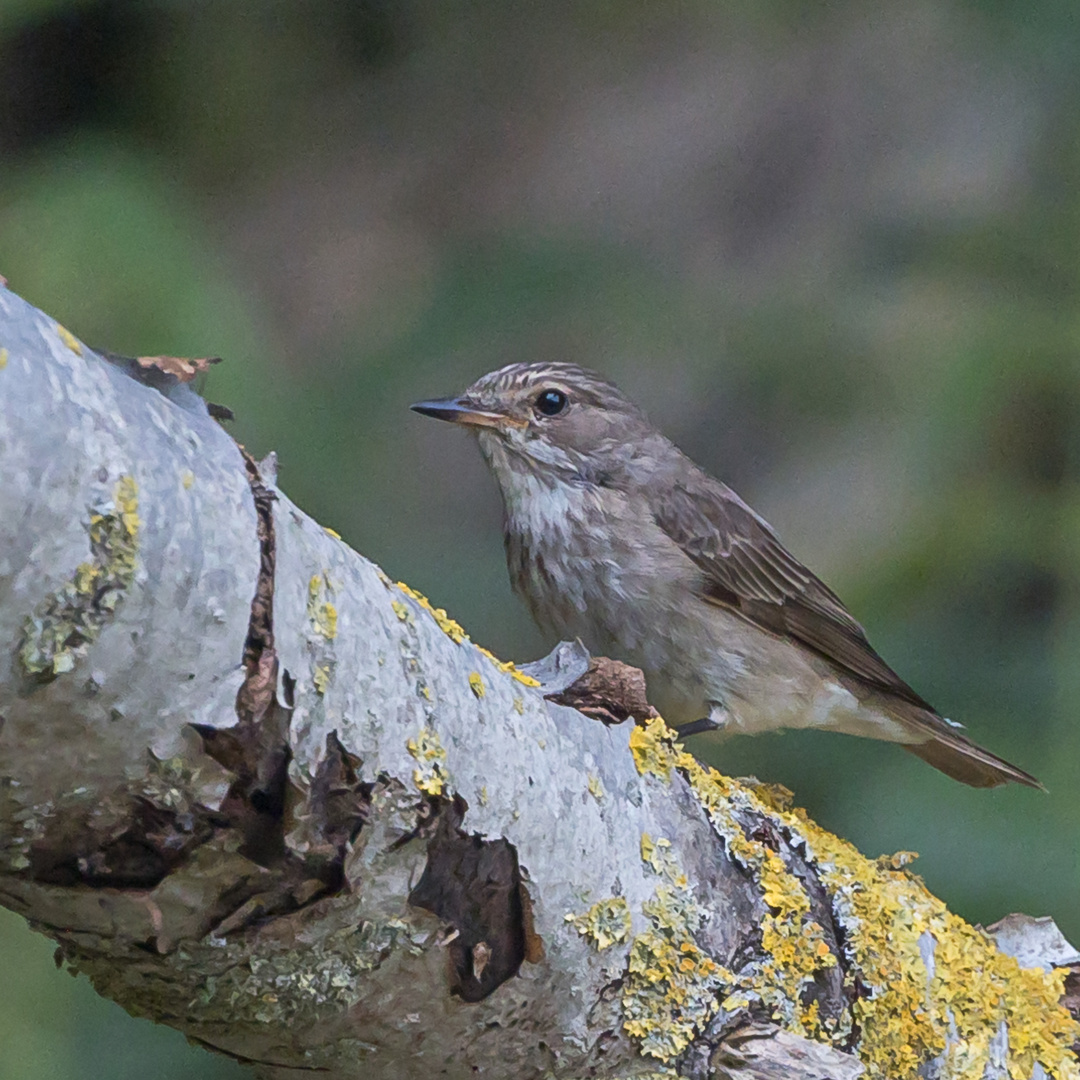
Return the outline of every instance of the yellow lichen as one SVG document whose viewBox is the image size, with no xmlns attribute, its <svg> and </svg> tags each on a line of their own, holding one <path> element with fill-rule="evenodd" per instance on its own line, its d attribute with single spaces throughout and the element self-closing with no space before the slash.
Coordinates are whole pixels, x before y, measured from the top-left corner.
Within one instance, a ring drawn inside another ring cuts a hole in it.
<svg viewBox="0 0 1080 1080">
<path fill-rule="evenodd" d="M 999 952 L 990 937 L 953 914 L 902 866 L 912 858 L 909 852 L 873 861 L 810 821 L 803 810 L 791 809 L 772 791 L 726 778 L 687 755 L 660 720 L 630 735 L 637 771 L 669 779 L 675 769 L 686 777 L 733 859 L 754 872 L 769 911 L 762 922 L 762 961 L 729 977 L 723 1007 L 733 1010 L 757 1001 L 770 1007 L 772 1016 L 790 1029 L 817 1039 L 844 1041 L 858 1025 L 857 1051 L 871 1080 L 913 1075 L 927 1061 L 944 1055 L 950 1075 L 960 1080 L 981 1080 L 991 1056 L 991 1045 L 1004 1021 L 1008 1027 L 1008 1070 L 1012 1080 L 1030 1077 L 1035 1061 L 1058 1080 L 1080 1080 L 1080 1068 L 1068 1047 L 1080 1037 L 1080 1027 L 1060 1004 L 1064 974 L 1021 968 L 1015 960 Z M 840 1020 L 822 1020 L 815 1003 L 802 1005 L 801 992 L 818 971 L 837 963 L 817 923 L 809 918 L 810 902 L 803 885 L 775 851 L 748 835 L 739 819 L 764 818 L 813 864 L 830 894 L 833 911 L 844 930 L 847 979 L 866 988 Z M 643 859 L 652 866 L 660 846 L 642 840 Z M 678 1023 L 665 1029 L 668 1050 L 678 1043 Z M 663 1009 L 648 1016 L 646 1026 L 664 1018 Z M 923 955 L 932 950 L 929 966 Z"/>
<path fill-rule="evenodd" d="M 396 582 L 394 586 L 415 601 L 418 605 L 432 616 L 439 628 L 457 644 L 468 642 L 499 669 L 524 685 L 535 687 L 541 685 L 538 681 L 522 672 L 510 661 L 501 661 L 487 649 L 472 642 L 460 624 L 447 615 L 445 609 L 434 607 L 424 595 L 401 582 Z M 389 579 L 382 575 L 383 582 L 390 586 Z"/>
<path fill-rule="evenodd" d="M 688 887 L 688 878 L 678 865 L 671 850 L 671 841 L 662 837 L 655 840 L 647 833 L 642 833 L 640 840 L 640 856 L 643 863 L 655 874 L 665 878 L 679 889 Z"/>
<path fill-rule="evenodd" d="M 445 788 L 445 780 L 440 774 L 438 766 L 434 766 L 431 770 L 414 769 L 413 774 L 414 783 L 420 791 L 430 795 L 441 795 Z"/>
<path fill-rule="evenodd" d="M 670 779 L 671 772 L 679 762 L 679 752 L 682 747 L 672 743 L 672 734 L 661 718 L 656 718 L 643 725 L 635 725 L 630 734 L 629 744 L 638 772 L 643 775 L 654 775 L 666 781 Z"/>
<path fill-rule="evenodd" d="M 771 809 L 779 811 L 785 811 L 791 809 L 794 804 L 794 793 L 782 784 L 762 782 L 753 777 L 740 779 L 740 783 L 753 791 L 759 800 Z"/>
<path fill-rule="evenodd" d="M 629 937 L 631 926 L 631 916 L 626 900 L 618 896 L 598 901 L 582 914 L 567 913 L 564 917 L 566 922 L 574 925 L 580 935 L 591 941 L 598 950 L 602 951 L 615 944 L 625 942 Z"/>
<path fill-rule="evenodd" d="M 507 661 L 500 665 L 500 669 L 506 671 L 517 681 L 523 685 L 530 687 L 538 687 L 542 684 L 536 679 L 519 670 L 512 662 Z"/>
<path fill-rule="evenodd" d="M 879 866 L 888 869 L 899 870 L 909 865 L 918 859 L 918 853 L 910 851 L 899 851 L 889 855 L 883 855 L 878 857 L 876 861 Z"/>
<path fill-rule="evenodd" d="M 137 536 L 141 523 L 138 514 L 138 488 L 133 476 L 125 475 L 117 482 L 115 490 L 115 499 L 121 513 L 121 518 L 127 538 L 134 540 Z"/>
<path fill-rule="evenodd" d="M 407 748 L 410 754 L 419 761 L 425 762 L 446 760 L 446 751 L 442 746 L 437 732 L 425 726 L 419 733 L 416 738 L 407 740 Z"/>
<path fill-rule="evenodd" d="M 338 614 L 336 607 L 328 597 L 333 590 L 328 576 L 324 573 L 312 575 L 309 582 L 308 615 L 315 633 L 329 641 L 336 637 Z"/>
<path fill-rule="evenodd" d="M 477 650 L 483 655 L 501 671 L 510 674 L 512 678 L 526 686 L 535 687 L 540 686 L 540 682 L 521 671 L 517 667 L 512 661 L 501 661 L 496 656 L 483 646 L 476 645 Z"/>
<path fill-rule="evenodd" d="M 592 796 L 599 802 L 604 796 L 605 792 L 600 778 L 595 774 L 589 772 L 587 782 L 587 789 Z"/>
<path fill-rule="evenodd" d="M 721 990 L 730 983 L 731 975 L 701 950 L 694 937 L 706 913 L 693 897 L 687 878 L 671 852 L 670 841 L 641 834 L 641 855 L 643 863 L 664 881 L 641 909 L 651 925 L 632 940 L 621 998 L 624 1030 L 637 1041 L 641 1054 L 669 1061 L 681 1054 L 717 1011 Z"/>
<path fill-rule="evenodd" d="M 78 355 L 82 355 L 82 346 L 78 339 L 68 330 L 58 322 L 55 327 L 58 336 L 65 345 L 72 351 Z"/>
<path fill-rule="evenodd" d="M 724 777 L 684 752 L 662 720 L 654 720 L 630 739 L 639 772 L 658 775 L 666 781 L 676 769 L 686 776 L 734 860 L 754 873 L 762 888 L 762 899 L 771 910 L 762 918 L 762 949 L 765 959 L 740 971 L 727 989 L 731 1000 L 762 1003 L 789 1028 L 803 1035 L 817 1032 L 817 1010 L 803 1003 L 804 990 L 821 970 L 837 963 L 824 941 L 824 931 L 816 921 L 807 918 L 811 905 L 802 882 L 788 870 L 780 856 L 760 841 L 748 836 L 736 813 L 775 813 L 772 807 L 783 800 L 783 792 L 765 788 L 767 802 L 759 798 L 755 789 Z M 849 1025 L 837 1025 L 837 1037 L 845 1033 Z"/>
<path fill-rule="evenodd" d="M 341 540 L 341 535 L 335 530 L 327 526 L 324 526 L 324 532 L 328 535 L 337 540 Z"/>
<path fill-rule="evenodd" d="M 438 795 L 442 794 L 446 788 L 448 777 L 445 767 L 446 753 L 437 733 L 431 728 L 423 727 L 416 737 L 408 740 L 406 746 L 409 753 L 420 764 L 413 774 L 414 782 L 419 789 L 427 794 Z"/>
<path fill-rule="evenodd" d="M 195 476 L 191 469 L 184 469 L 181 473 L 181 482 L 184 489 L 187 490 L 191 489 L 195 481 Z"/>
<path fill-rule="evenodd" d="M 462 626 L 449 617 L 444 609 L 434 607 L 425 596 L 401 582 L 397 582 L 395 587 L 415 601 L 419 606 L 432 615 L 437 625 L 456 643 L 460 644 L 469 639 Z"/>
<path fill-rule="evenodd" d="M 330 682 L 331 672 L 329 665 L 318 665 L 315 669 L 313 680 L 317 692 L 321 695 L 325 694 Z"/>
<path fill-rule="evenodd" d="M 480 700 L 484 697 L 486 692 L 483 680 L 479 673 L 473 672 L 468 675 L 469 686 L 474 695 Z"/>
<path fill-rule="evenodd" d="M 25 622 L 19 657 L 24 671 L 45 681 L 74 669 L 77 658 L 85 654 L 90 644 L 95 641 L 134 579 L 140 526 L 137 483 L 132 476 L 122 476 L 115 485 L 112 498 L 90 508 L 88 527 L 91 559 L 77 565 L 70 581 L 44 600 Z"/>
<path fill-rule="evenodd" d="M 1021 968 L 1015 959 L 1000 952 L 986 934 L 952 913 L 912 875 L 864 858 L 850 845 L 811 823 L 801 811 L 794 811 L 790 827 L 798 828 L 828 887 L 846 935 L 848 950 L 870 995 L 858 999 L 851 1009 L 864 1034 L 858 1050 L 871 1078 L 904 1075 L 929 1057 L 945 1054 L 952 1077 L 982 1079 L 1001 1022 L 1008 1024 L 1008 1069 L 1013 1080 L 1030 1077 L 1036 1060 L 1057 1080 L 1080 1078 L 1080 1068 L 1068 1047 L 1080 1037 L 1080 1027 L 1060 1004 L 1065 973 Z M 933 949 L 929 968 L 923 951 Z"/>
<path fill-rule="evenodd" d="M 82 562 L 76 569 L 73 581 L 76 590 L 80 595 L 88 596 L 93 595 L 100 572 L 100 567 L 90 562 Z"/>
<path fill-rule="evenodd" d="M 7 348 L 0 348 L 0 370 L 3 370 L 7 366 L 9 354 Z"/>
<path fill-rule="evenodd" d="M 316 628 L 321 635 L 331 640 L 337 636 L 337 609 L 331 602 L 327 602 L 321 606 L 316 623 Z"/>
</svg>

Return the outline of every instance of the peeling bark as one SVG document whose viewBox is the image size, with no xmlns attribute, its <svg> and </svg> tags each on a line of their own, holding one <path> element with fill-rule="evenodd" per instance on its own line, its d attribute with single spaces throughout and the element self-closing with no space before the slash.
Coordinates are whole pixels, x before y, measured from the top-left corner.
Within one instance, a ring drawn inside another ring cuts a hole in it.
<svg viewBox="0 0 1080 1080">
<path fill-rule="evenodd" d="M 639 673 L 601 659 L 586 667 L 572 647 L 523 674 L 473 645 L 458 625 L 300 513 L 208 414 L 184 364 L 105 360 L 9 291 L 0 294 L 0 623 L 7 646 L 0 659 L 0 898 L 59 943 L 60 956 L 106 995 L 276 1079 L 317 1072 L 332 1077 L 494 1076 L 877 1077 L 1078 1077 L 1075 954 L 1021 922 L 983 932 L 950 915 L 895 858 L 870 862 L 808 820 L 779 788 L 722 777 L 687 756 L 648 705 Z"/>
</svg>

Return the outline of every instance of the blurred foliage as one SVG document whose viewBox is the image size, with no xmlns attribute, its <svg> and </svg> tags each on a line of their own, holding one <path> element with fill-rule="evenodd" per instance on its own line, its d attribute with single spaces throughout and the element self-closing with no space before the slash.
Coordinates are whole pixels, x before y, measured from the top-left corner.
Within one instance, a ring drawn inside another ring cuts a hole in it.
<svg viewBox="0 0 1080 1080">
<path fill-rule="evenodd" d="M 127 1016 L 119 1006 L 95 995 L 84 980 L 77 980 L 58 970 L 52 958 L 55 947 L 44 938 L 29 933 L 22 918 L 0 910 L 0 947 L 8 989 L 0 1016 L 0 1074 L 11 1080 L 56 1080 L 69 1077 L 107 1077 L 111 1080 L 184 1080 L 241 1080 L 251 1073 L 235 1063 L 188 1044 L 180 1033 Z"/>
<path fill-rule="evenodd" d="M 234 434 L 257 453 L 279 451 L 283 489 L 367 556 L 445 605 L 481 641 L 505 656 L 532 657 L 548 646 L 511 598 L 502 562 L 496 494 L 468 440 L 407 414 L 408 401 L 452 391 L 507 360 L 560 356 L 610 372 L 695 459 L 737 487 L 847 600 L 882 653 L 925 695 L 987 745 L 1042 777 L 1051 792 L 965 790 L 890 745 L 796 732 L 725 744 L 718 766 L 788 784 L 816 818 L 869 852 L 918 849 L 917 871 L 957 912 L 986 923 L 1014 910 L 1053 915 L 1079 941 L 1080 759 L 1080 317 L 1078 39 L 1073 7 L 1055 0 L 917 4 L 891 21 L 854 3 L 553 4 L 544 8 L 476 2 L 143 0 L 8 0 L 0 6 L 0 267 L 12 287 L 93 344 L 131 354 L 224 355 L 203 391 L 238 412 Z M 235 1076 L 243 1071 L 184 1045 L 179 1035 L 131 1020 L 49 964 L 49 945 L 9 915 L 0 919 L 2 969 L 20 971 L 20 992 L 0 999 L 0 1075 L 18 1077 Z"/>
</svg>

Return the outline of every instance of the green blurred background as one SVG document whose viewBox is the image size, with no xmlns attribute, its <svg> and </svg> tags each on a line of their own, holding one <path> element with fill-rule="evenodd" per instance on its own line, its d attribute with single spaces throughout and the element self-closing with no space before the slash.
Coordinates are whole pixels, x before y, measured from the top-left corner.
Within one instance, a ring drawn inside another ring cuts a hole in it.
<svg viewBox="0 0 1080 1080">
<path fill-rule="evenodd" d="M 499 655 L 527 660 L 548 649 L 510 593 L 502 561 L 497 494 L 468 438 L 407 412 L 409 401 L 458 390 L 486 370 L 516 359 L 573 359 L 608 372 L 699 462 L 734 485 L 848 601 L 880 650 L 917 689 L 993 749 L 1043 778 L 1050 792 L 966 790 L 893 746 L 798 732 L 728 743 L 720 767 L 787 783 L 815 817 L 871 854 L 914 848 L 927 884 L 961 914 L 985 924 L 1015 910 L 1051 915 L 1078 942 L 1080 608 L 1080 19 L 1064 0 L 920 1 L 896 6 L 802 0 L 546 3 L 391 0 L 0 0 L 0 269 L 15 290 L 94 344 L 121 352 L 224 356 L 202 390 L 236 411 L 235 434 L 257 454 L 278 450 L 282 488 L 360 551 L 446 607 Z M 0 917 L 0 1076 L 21 1080 L 242 1077 L 244 1069 L 187 1046 L 178 1034 L 135 1020 L 52 967 L 49 944 L 8 914 Z"/>
</svg>

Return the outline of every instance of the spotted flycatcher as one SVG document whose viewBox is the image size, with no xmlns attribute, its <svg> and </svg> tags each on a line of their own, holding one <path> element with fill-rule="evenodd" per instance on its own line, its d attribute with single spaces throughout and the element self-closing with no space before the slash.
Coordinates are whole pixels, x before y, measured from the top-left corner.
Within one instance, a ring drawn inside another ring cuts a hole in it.
<svg viewBox="0 0 1080 1080">
<path fill-rule="evenodd" d="M 479 379 L 458 398 L 415 403 L 413 410 L 473 429 L 503 497 L 505 546 L 511 583 L 543 630 L 564 638 L 579 637 L 590 650 L 628 661 L 644 670 L 651 697 L 665 718 L 684 734 L 756 733 L 781 728 L 815 728 L 896 742 L 958 781 L 981 788 L 1012 781 L 1038 787 L 1036 779 L 971 741 L 954 722 L 944 719 L 882 660 L 838 597 L 786 550 L 771 527 L 733 491 L 704 472 L 650 424 L 644 413 L 603 377 L 572 364 L 511 364 Z"/>
</svg>

